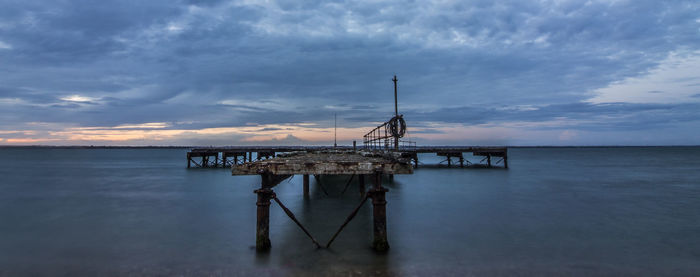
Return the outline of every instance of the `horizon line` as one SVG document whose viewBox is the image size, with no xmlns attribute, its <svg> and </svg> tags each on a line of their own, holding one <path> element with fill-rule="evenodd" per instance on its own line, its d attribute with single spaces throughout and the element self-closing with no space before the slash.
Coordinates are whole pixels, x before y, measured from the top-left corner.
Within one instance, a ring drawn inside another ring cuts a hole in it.
<svg viewBox="0 0 700 277">
<path fill-rule="evenodd" d="M 333 148 L 333 145 L 235 145 L 215 146 L 211 145 L 207 146 L 197 145 L 138 145 L 134 146 L 126 145 L 0 145 L 0 148 L 242 148 L 249 147 L 253 148 L 266 147 L 324 147 Z M 589 148 L 644 147 L 700 147 L 700 144 L 686 145 L 679 144 L 675 145 L 674 144 L 664 145 L 657 145 L 431 145 L 417 146 L 414 148 L 431 147 L 452 147 L 456 148 L 463 147 L 496 147 L 519 148 Z M 352 145 L 338 145 L 338 147 L 352 147 Z M 360 144 L 356 148 L 363 148 Z"/>
</svg>

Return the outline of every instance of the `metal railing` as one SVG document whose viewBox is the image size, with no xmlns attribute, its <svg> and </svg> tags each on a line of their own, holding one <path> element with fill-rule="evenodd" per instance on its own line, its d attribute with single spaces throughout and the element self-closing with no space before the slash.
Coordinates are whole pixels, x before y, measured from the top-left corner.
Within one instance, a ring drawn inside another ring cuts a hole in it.
<svg viewBox="0 0 700 277">
<path fill-rule="evenodd" d="M 392 150 L 411 149 L 415 149 L 417 143 L 410 141 L 403 141 L 399 139 L 404 136 L 406 129 L 406 125 L 402 115 L 398 115 L 376 127 L 362 137 L 365 150 Z"/>
<path fill-rule="evenodd" d="M 363 136 L 363 142 L 365 149 L 382 149 L 391 147 L 393 148 L 394 141 L 394 137 L 390 134 L 389 120 L 381 125 L 373 129 L 369 132 Z"/>
</svg>

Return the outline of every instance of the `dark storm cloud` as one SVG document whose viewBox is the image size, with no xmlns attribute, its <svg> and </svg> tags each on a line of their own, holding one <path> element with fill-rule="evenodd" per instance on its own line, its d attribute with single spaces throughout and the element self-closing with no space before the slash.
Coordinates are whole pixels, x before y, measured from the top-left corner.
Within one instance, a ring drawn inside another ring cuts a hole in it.
<svg viewBox="0 0 700 277">
<path fill-rule="evenodd" d="M 169 1 L 102 1 L 98 3 L 93 1 L 43 1 L 11 1 L 3 4 L 2 22 L 10 27 L 4 28 L 0 34 L 1 37 L 13 46 L 12 59 L 35 64 L 47 65 L 71 64 L 81 62 L 87 62 L 91 59 L 100 58 L 109 53 L 123 49 L 124 45 L 113 37 L 128 31 L 137 30 L 165 20 L 182 12 L 183 7 L 178 5 L 168 5 Z"/>
<path fill-rule="evenodd" d="M 350 2 L 282 1 L 251 4 L 226 1 L 0 1 L 0 98 L 13 99 L 11 103 L 1 102 L 0 118 L 14 122 L 2 128 L 20 127 L 23 123 L 40 122 L 86 126 L 112 126 L 153 122 L 169 122 L 169 128 L 191 129 L 258 124 L 311 122 L 330 127 L 335 112 L 348 128 L 386 120 L 393 112 L 391 75 L 398 74 L 400 110 L 413 121 L 410 126 L 424 126 L 424 122 L 479 124 L 498 122 L 599 118 L 601 129 L 612 124 L 601 116 L 615 117 L 615 127 L 636 128 L 700 116 L 689 106 L 648 106 L 632 104 L 586 104 L 590 91 L 648 71 L 674 51 L 697 50 L 700 7 L 695 1 L 468 1 L 443 4 L 390 2 Z M 73 102 L 62 100 L 73 94 L 90 98 L 85 102 Z M 529 111 L 513 107 L 534 106 L 538 109 Z M 596 123 L 584 127 L 595 130 Z"/>
</svg>

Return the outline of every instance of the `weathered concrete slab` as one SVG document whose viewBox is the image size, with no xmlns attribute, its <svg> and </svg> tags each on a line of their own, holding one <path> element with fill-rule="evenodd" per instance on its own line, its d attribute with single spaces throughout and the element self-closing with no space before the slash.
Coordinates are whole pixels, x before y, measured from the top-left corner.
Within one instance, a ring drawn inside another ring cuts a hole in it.
<svg viewBox="0 0 700 277">
<path fill-rule="evenodd" d="M 232 175 L 256 175 L 265 173 L 279 175 L 316 174 L 346 175 L 359 174 L 373 174 L 379 171 L 383 174 L 413 174 L 413 168 L 410 157 L 402 157 L 401 153 L 388 153 L 383 155 L 370 152 L 340 151 L 327 150 L 325 151 L 301 152 L 295 152 L 280 154 L 275 158 L 259 161 L 250 162 L 232 166 Z"/>
</svg>

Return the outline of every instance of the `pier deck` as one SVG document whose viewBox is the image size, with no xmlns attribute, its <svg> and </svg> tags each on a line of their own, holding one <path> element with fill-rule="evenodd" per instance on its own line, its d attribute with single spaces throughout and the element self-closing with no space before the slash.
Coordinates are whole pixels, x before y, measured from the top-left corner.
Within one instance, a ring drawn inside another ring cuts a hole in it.
<svg viewBox="0 0 700 277">
<path fill-rule="evenodd" d="M 246 146 L 244 147 L 227 147 L 195 148 L 187 153 L 187 167 L 216 167 L 227 168 L 232 165 L 272 158 L 281 153 L 322 151 L 323 150 L 346 151 L 352 150 L 361 151 L 368 151 L 364 148 L 348 146 L 327 147 L 315 146 Z M 454 166 L 460 168 L 472 166 L 476 166 L 493 167 L 502 163 L 502 168 L 508 168 L 508 147 L 486 146 L 422 146 L 420 147 L 412 147 L 400 148 L 396 151 L 390 152 L 399 153 L 405 157 L 410 157 L 413 161 L 416 168 L 419 166 L 418 153 L 434 153 L 438 156 L 444 157 L 447 167 L 453 167 L 453 158 L 456 159 Z M 470 153 L 474 156 L 484 157 L 479 164 L 473 164 L 464 158 L 464 153 Z M 492 158 L 501 158 L 493 162 Z M 376 150 L 373 152 L 382 152 Z"/>
<path fill-rule="evenodd" d="M 285 154 L 280 154 L 274 158 L 236 165 L 232 167 L 232 175 L 257 175 L 265 172 L 276 175 L 318 174 L 331 175 L 347 175 L 374 174 L 377 172 L 384 174 L 413 174 L 413 169 L 410 158 L 405 158 L 398 155 L 394 156 L 389 153 L 382 155 L 369 152 L 356 152 L 349 150 L 345 151 L 333 150 L 325 150 L 327 151 L 299 152 L 293 152 Z"/>
</svg>

